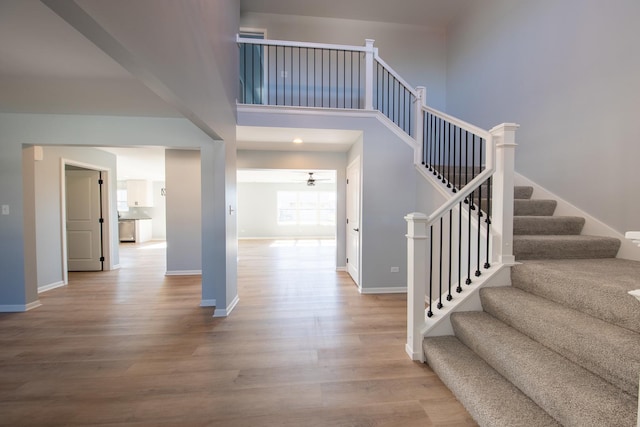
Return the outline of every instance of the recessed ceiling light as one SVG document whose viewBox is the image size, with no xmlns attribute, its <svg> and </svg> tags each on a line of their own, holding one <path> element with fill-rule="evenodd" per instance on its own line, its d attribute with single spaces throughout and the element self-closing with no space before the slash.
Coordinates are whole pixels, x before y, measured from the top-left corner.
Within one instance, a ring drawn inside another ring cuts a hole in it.
<svg viewBox="0 0 640 427">
<path fill-rule="evenodd" d="M 296 138 L 293 141 L 293 143 L 299 144 L 304 142 L 303 141 L 301 138 Z"/>
</svg>

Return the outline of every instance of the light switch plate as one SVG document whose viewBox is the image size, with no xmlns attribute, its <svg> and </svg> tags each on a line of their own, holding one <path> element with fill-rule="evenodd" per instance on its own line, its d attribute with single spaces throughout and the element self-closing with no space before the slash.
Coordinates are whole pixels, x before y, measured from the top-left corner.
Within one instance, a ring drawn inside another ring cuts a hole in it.
<svg viewBox="0 0 640 427">
<path fill-rule="evenodd" d="M 2 205 L 2 215 L 8 215 L 10 214 L 10 210 L 9 205 Z"/>
</svg>

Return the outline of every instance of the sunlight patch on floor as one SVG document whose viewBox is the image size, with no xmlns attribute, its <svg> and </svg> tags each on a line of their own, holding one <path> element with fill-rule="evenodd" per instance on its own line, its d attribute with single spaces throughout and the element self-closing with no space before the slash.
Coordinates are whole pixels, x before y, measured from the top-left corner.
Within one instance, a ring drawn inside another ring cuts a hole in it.
<svg viewBox="0 0 640 427">
<path fill-rule="evenodd" d="M 335 247 L 336 243 L 335 239 L 288 239 L 284 240 L 276 240 L 272 243 L 271 243 L 270 247 Z"/>
</svg>

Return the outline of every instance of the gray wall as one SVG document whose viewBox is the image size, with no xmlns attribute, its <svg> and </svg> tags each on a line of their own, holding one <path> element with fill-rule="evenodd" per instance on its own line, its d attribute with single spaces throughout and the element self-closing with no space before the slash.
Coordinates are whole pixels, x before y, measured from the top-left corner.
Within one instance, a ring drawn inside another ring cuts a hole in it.
<svg viewBox="0 0 640 427">
<path fill-rule="evenodd" d="M 334 225 L 278 225 L 278 215 L 277 192 L 282 191 L 311 192 L 325 191 L 336 192 L 336 184 L 318 183 L 312 187 L 307 186 L 303 179 L 302 183 L 238 183 L 238 238 L 271 238 L 310 237 L 335 238 L 337 225 L 343 226 L 344 221 L 338 222 Z"/>
<path fill-rule="evenodd" d="M 312 170 L 321 169 L 336 170 L 337 214 L 336 245 L 337 245 L 336 260 L 337 267 L 344 267 L 346 263 L 345 242 L 347 229 L 339 224 L 345 224 L 346 214 L 346 153 L 338 152 L 301 152 L 238 150 L 237 169 L 293 169 Z M 271 123 L 268 118 L 263 117 L 264 123 Z M 294 126 L 291 122 L 286 126 Z"/>
<path fill-rule="evenodd" d="M 375 46 L 379 48 L 380 57 L 400 74 L 407 82 L 414 86 L 426 86 L 430 105 L 441 110 L 446 107 L 446 39 L 444 29 L 367 21 L 256 13 L 243 13 L 240 19 L 240 26 L 245 27 L 266 29 L 269 39 L 364 46 L 365 39 L 375 39 Z"/>
<path fill-rule="evenodd" d="M 637 117 L 640 110 L 640 57 L 638 53 L 640 2 L 633 0 L 614 0 L 607 2 L 596 0 L 546 0 L 534 1 L 489 0 L 474 3 L 450 29 L 449 40 L 447 91 L 447 112 L 485 128 L 504 122 L 516 122 L 522 126 L 517 133 L 516 166 L 517 171 L 621 232 L 640 228 L 637 165 L 640 154 L 640 122 Z"/>
<path fill-rule="evenodd" d="M 179 150 L 167 149 L 165 153 L 165 176 L 167 192 L 166 200 L 167 246 L 167 272 L 198 271 L 202 269 L 201 202 L 201 181 L 200 152 L 196 150 Z"/>
<path fill-rule="evenodd" d="M 44 156 L 42 161 L 35 161 L 35 178 L 36 192 L 35 196 L 36 210 L 37 283 L 38 288 L 63 281 L 62 260 L 67 255 L 62 253 L 61 194 L 61 159 L 94 166 L 98 169 L 107 170 L 109 179 L 107 187 L 110 203 L 108 207 L 111 233 L 112 263 L 115 265 L 119 264 L 118 243 L 118 224 L 116 204 L 116 156 L 99 149 L 83 147 L 43 147 Z"/>
<path fill-rule="evenodd" d="M 23 144 L 30 144 L 46 146 L 139 146 L 150 145 L 174 148 L 197 148 L 206 153 L 201 162 L 203 180 L 202 187 L 202 240 L 204 265 L 202 283 L 203 298 L 226 300 L 236 289 L 236 283 L 227 283 L 226 273 L 221 276 L 218 272 L 235 271 L 236 254 L 227 254 L 226 234 L 227 224 L 224 187 L 226 177 L 224 144 L 213 141 L 186 119 L 171 119 L 57 115 L 0 114 L 0 204 L 10 205 L 11 215 L 0 215 L 0 271 L 4 272 L 0 285 L 0 306 L 23 306 L 37 300 L 37 281 L 34 273 L 37 269 L 36 241 L 31 232 L 35 227 L 35 182 L 23 184 L 23 169 L 25 177 L 34 176 L 34 163 L 30 162 L 23 167 Z M 208 190 L 215 185 L 223 190 L 217 193 Z"/>
<path fill-rule="evenodd" d="M 278 113 L 265 114 L 239 112 L 239 125 L 287 127 L 302 127 L 326 129 L 347 129 L 364 131 L 362 143 L 357 142 L 349 158 L 357 154 L 362 146 L 361 159 L 362 188 L 361 245 L 361 285 L 364 291 L 375 288 L 406 287 L 406 224 L 403 218 L 406 214 L 415 210 L 416 178 L 413 166 L 413 150 L 377 119 L 372 117 L 331 116 Z M 390 267 L 400 267 L 400 273 L 390 273 Z M 272 152 L 272 156 L 277 158 L 282 153 Z M 346 174 L 346 161 L 341 173 Z M 344 249 L 344 244 L 338 240 L 338 245 Z M 243 163 L 239 161 L 238 166 L 243 167 Z"/>
</svg>

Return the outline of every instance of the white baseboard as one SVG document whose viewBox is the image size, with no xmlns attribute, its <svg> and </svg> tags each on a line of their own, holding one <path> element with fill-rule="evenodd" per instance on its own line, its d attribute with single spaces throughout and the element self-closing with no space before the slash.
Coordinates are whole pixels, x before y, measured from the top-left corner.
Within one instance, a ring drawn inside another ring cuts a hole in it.
<svg viewBox="0 0 640 427">
<path fill-rule="evenodd" d="M 0 312 L 10 313 L 21 312 L 25 312 L 36 308 L 42 305 L 39 300 L 32 302 L 25 305 L 0 305 Z"/>
<path fill-rule="evenodd" d="M 407 286 L 403 287 L 386 287 L 366 288 L 358 287 L 359 292 L 362 294 L 384 294 L 403 293 L 407 293 Z"/>
<path fill-rule="evenodd" d="M 201 300 L 200 307 L 215 307 L 216 305 L 216 299 L 210 299 L 206 300 Z"/>
<path fill-rule="evenodd" d="M 63 280 L 58 282 L 52 283 L 38 288 L 38 293 L 42 293 L 56 288 L 61 287 L 66 285 Z"/>
<path fill-rule="evenodd" d="M 121 269 L 121 264 L 114 264 L 112 270 L 116 270 Z"/>
<path fill-rule="evenodd" d="M 345 266 L 338 266 L 340 267 L 336 267 L 336 271 L 341 272 L 347 272 L 347 267 Z"/>
<path fill-rule="evenodd" d="M 169 270 L 164 274 L 167 276 L 179 276 L 198 275 L 202 275 L 202 270 L 175 270 L 169 271 Z"/>
<path fill-rule="evenodd" d="M 224 309 L 220 309 L 216 308 L 214 311 L 214 313 L 213 317 L 227 317 L 237 305 L 239 301 L 239 298 L 237 294 L 235 297 L 229 305 Z"/>
<path fill-rule="evenodd" d="M 629 240 L 625 239 L 624 235 L 601 221 L 541 186 L 520 174 L 515 172 L 514 181 L 515 185 L 530 186 L 534 189 L 532 198 L 545 199 L 553 199 L 557 201 L 557 206 L 554 215 L 559 216 L 577 216 L 585 218 L 585 224 L 581 234 L 590 235 L 603 236 L 616 238 L 621 241 L 621 245 L 617 255 L 618 258 L 640 261 L 640 248 Z"/>
</svg>

